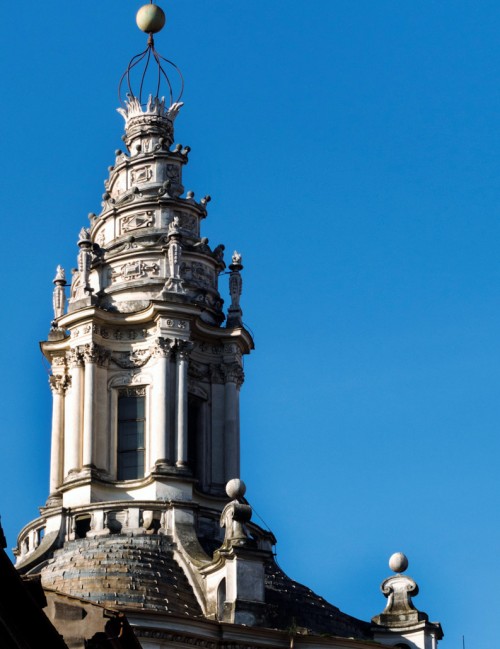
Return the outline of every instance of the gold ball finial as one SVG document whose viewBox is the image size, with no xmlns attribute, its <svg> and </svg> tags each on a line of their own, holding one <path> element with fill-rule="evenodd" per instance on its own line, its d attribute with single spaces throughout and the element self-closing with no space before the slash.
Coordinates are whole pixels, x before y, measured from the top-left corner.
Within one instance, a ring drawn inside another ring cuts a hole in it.
<svg viewBox="0 0 500 649">
<path fill-rule="evenodd" d="M 151 3 L 142 6 L 138 11 L 136 17 L 136 22 L 138 26 L 143 32 L 151 34 L 159 32 L 165 26 L 166 19 L 164 11 L 157 5 Z"/>
</svg>

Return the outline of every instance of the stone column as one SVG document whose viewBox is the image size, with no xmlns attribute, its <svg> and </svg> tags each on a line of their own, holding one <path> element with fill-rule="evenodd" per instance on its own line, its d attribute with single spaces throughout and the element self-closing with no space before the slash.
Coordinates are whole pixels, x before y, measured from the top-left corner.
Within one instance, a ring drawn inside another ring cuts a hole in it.
<svg viewBox="0 0 500 649">
<path fill-rule="evenodd" d="M 227 481 L 225 467 L 225 444 L 224 439 L 225 417 L 225 377 L 222 366 L 218 364 L 213 364 L 210 369 L 211 371 L 211 435 L 210 439 L 211 455 L 211 465 L 210 470 L 211 478 L 211 482 L 223 489 Z"/>
<path fill-rule="evenodd" d="M 171 340 L 160 338 L 157 343 L 155 348 L 154 353 L 157 358 L 157 364 L 153 389 L 153 409 L 154 415 L 151 440 L 152 444 L 151 465 L 160 468 L 171 465 L 172 461 L 170 454 L 170 366 Z"/>
<path fill-rule="evenodd" d="M 63 479 L 64 447 L 64 396 L 68 381 L 68 377 L 63 374 L 54 374 L 49 377 L 49 381 L 53 397 L 52 419 L 51 442 L 50 470 L 49 487 L 49 497 L 57 494 L 57 490 Z"/>
<path fill-rule="evenodd" d="M 83 387 L 83 355 L 80 348 L 70 350 L 67 354 L 67 359 L 69 367 L 70 383 L 70 388 L 66 397 L 65 418 L 64 461 L 64 475 L 77 471 L 81 468 L 82 397 Z"/>
<path fill-rule="evenodd" d="M 239 389 L 243 381 L 243 371 L 240 365 L 236 362 L 225 366 L 225 373 L 226 377 L 225 388 L 225 419 L 224 423 L 225 439 L 225 461 L 226 481 L 235 478 L 239 478 L 240 470 L 239 443 L 240 432 L 239 425 Z"/>
<path fill-rule="evenodd" d="M 188 342 L 181 342 L 178 346 L 176 367 L 177 371 L 176 410 L 176 465 L 179 467 L 186 467 L 188 454 L 188 359 L 192 344 Z"/>
<path fill-rule="evenodd" d="M 91 343 L 85 346 L 84 351 L 85 366 L 84 379 L 83 427 L 83 467 L 89 468 L 94 466 L 93 456 L 94 454 L 94 413 L 95 391 L 95 367 L 97 350 L 95 344 Z"/>
</svg>

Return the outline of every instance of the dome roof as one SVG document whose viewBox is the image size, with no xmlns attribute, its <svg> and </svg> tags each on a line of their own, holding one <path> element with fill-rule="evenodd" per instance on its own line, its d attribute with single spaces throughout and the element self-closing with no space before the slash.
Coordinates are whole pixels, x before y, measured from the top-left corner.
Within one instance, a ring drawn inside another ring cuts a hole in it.
<svg viewBox="0 0 500 649">
<path fill-rule="evenodd" d="M 173 558 L 173 546 L 168 537 L 157 535 L 143 535 L 130 537 L 125 535 L 113 535 L 94 539 L 80 539 L 68 542 L 60 549 L 42 570 L 42 586 L 46 588 L 99 603 L 152 610 L 193 617 L 203 616 L 194 594 L 182 570 Z"/>
</svg>

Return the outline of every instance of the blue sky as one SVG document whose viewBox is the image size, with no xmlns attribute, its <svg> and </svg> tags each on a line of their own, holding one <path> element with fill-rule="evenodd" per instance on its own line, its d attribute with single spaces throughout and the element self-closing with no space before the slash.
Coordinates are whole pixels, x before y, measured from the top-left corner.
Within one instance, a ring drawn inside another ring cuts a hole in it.
<svg viewBox="0 0 500 649">
<path fill-rule="evenodd" d="M 245 362 L 246 382 L 242 391 L 242 470 L 249 500 L 278 537 L 278 561 L 287 572 L 349 613 L 368 620 L 386 605 L 378 584 L 389 575 L 387 557 L 400 549 L 410 557 L 410 573 L 421 586 L 415 604 L 444 625 L 443 649 L 461 647 L 464 634 L 467 649 L 495 646 L 497 637 L 499 560 L 500 282 L 500 4 L 491 1 L 277 0 L 174 0 L 163 4 L 169 22 L 157 41 L 158 50 L 179 65 L 186 79 L 185 104 L 176 123 L 176 141 L 192 146 L 184 184 L 198 195 L 213 195 L 204 235 L 244 254 L 243 317 L 255 336 L 256 350 Z M 68 270 L 76 264 L 76 238 L 90 211 L 98 212 L 106 170 L 121 143 L 122 119 L 116 112 L 118 81 L 130 58 L 144 48 L 144 38 L 133 20 L 140 1 L 88 0 L 84 3 L 25 0 L 20 8 L 1 6 L 3 238 L 1 273 L 3 349 L 3 433 L 0 439 L 1 492 L 0 511 L 10 547 L 22 526 L 37 515 L 47 496 L 51 407 L 46 368 L 37 347 L 50 326 L 52 279 L 58 262 Z"/>
</svg>

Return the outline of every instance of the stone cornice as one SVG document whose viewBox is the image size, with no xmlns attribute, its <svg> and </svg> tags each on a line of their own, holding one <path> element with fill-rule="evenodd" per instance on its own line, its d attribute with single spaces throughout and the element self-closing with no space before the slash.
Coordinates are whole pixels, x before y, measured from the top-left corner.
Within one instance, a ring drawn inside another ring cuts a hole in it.
<svg viewBox="0 0 500 649">
<path fill-rule="evenodd" d="M 298 632 L 291 634 L 289 630 L 282 630 L 223 623 L 208 619 L 184 619 L 173 616 L 166 617 L 160 613 L 121 607 L 139 638 L 159 639 L 175 645 L 202 647 L 206 649 L 289 649 L 293 636 L 293 644 L 308 649 L 325 649 L 329 647 L 340 649 L 366 649 L 384 646 L 372 640 L 317 635 Z"/>
</svg>

